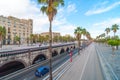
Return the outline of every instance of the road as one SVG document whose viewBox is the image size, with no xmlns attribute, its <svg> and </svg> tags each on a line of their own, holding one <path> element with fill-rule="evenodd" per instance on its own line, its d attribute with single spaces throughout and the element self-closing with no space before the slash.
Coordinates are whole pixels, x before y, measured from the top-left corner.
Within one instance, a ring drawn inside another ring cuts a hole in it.
<svg viewBox="0 0 120 80">
<path fill-rule="evenodd" d="M 97 55 L 95 48 L 94 43 L 93 43 L 85 49 L 80 53 L 82 54 L 76 57 L 78 59 L 74 59 L 77 61 L 73 61 L 72 66 L 68 69 L 70 70 L 68 70 L 61 76 L 59 80 L 105 80 L 104 77 L 103 73 L 102 72 L 101 68 Z"/>
<path fill-rule="evenodd" d="M 35 68 L 24 73 L 9 79 L 7 80 L 41 80 L 45 77 L 44 76 L 41 78 L 37 77 L 34 75 L 35 71 L 38 67 Z M 59 59 L 54 61 L 53 64 L 53 70 L 54 70 L 59 66 L 65 62 L 65 61 L 69 59 L 69 55 L 65 56 L 64 56 L 60 58 Z M 48 65 L 48 63 L 47 63 L 43 65 Z M 76 51 L 75 52 L 76 54 Z"/>
</svg>

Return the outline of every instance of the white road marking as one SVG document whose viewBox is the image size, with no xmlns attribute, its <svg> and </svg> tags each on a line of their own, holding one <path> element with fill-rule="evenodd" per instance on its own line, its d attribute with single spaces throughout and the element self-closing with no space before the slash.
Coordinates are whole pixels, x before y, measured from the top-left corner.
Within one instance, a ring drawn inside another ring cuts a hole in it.
<svg viewBox="0 0 120 80">
<path fill-rule="evenodd" d="M 90 54 L 90 52 L 85 63 L 83 67 L 82 72 L 80 78 L 80 80 L 81 80 L 86 67 Z M 87 50 L 86 49 L 86 51 L 87 51 Z"/>
</svg>

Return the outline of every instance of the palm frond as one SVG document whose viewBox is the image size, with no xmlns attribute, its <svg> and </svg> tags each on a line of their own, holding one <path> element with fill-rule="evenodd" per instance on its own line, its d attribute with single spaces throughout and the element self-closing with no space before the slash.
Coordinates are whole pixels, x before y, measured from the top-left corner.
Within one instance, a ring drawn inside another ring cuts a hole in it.
<svg viewBox="0 0 120 80">
<path fill-rule="evenodd" d="M 40 10 L 40 12 L 41 10 L 43 14 L 47 12 L 47 7 L 46 6 L 42 6 Z"/>
<path fill-rule="evenodd" d="M 38 3 L 44 4 L 48 4 L 49 0 L 38 0 Z"/>
</svg>

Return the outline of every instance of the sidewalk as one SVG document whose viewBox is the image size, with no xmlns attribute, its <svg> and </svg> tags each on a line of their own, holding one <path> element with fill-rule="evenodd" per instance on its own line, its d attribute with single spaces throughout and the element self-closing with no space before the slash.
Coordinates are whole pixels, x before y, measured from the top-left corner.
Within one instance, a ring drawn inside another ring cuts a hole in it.
<svg viewBox="0 0 120 80">
<path fill-rule="evenodd" d="M 119 49 L 114 51 L 114 54 L 112 51 L 112 47 L 108 46 L 104 44 L 97 44 L 97 46 L 101 52 L 102 56 L 103 54 L 103 59 L 107 62 L 106 65 L 106 66 L 108 69 L 107 73 L 108 71 L 110 75 L 113 75 L 110 77 L 114 76 L 112 77 L 116 79 L 114 80 L 120 80 L 120 47 L 119 45 Z M 107 63 L 108 63 L 108 64 L 107 65 Z"/>
<path fill-rule="evenodd" d="M 104 80 L 103 75 L 101 71 L 100 65 L 97 57 L 94 45 L 94 43 L 92 44 L 86 48 L 86 49 L 81 52 L 81 55 L 77 56 L 76 59 L 73 60 L 72 65 L 69 70 L 68 70 L 61 76 L 59 80 Z"/>
<path fill-rule="evenodd" d="M 8 51 L 20 49 L 30 48 L 39 47 L 39 44 L 33 44 L 35 45 L 28 44 L 30 45 L 25 44 L 23 45 L 18 46 L 20 45 L 3 45 L 1 49 L 0 47 L 0 52 L 4 51 Z"/>
</svg>

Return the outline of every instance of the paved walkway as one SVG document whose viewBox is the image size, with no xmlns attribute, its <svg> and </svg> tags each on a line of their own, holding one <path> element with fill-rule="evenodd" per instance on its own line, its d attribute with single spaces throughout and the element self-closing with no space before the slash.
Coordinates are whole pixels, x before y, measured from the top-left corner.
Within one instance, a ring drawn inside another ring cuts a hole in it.
<svg viewBox="0 0 120 80">
<path fill-rule="evenodd" d="M 29 46 L 26 44 L 22 45 L 18 46 L 20 45 L 3 45 L 1 49 L 0 47 L 0 52 L 3 51 L 8 51 L 20 49 L 31 48 L 35 47 L 39 47 L 39 45 L 38 44 L 34 44 L 34 45 L 29 44 Z"/>
<path fill-rule="evenodd" d="M 112 51 L 112 47 L 104 44 L 96 44 L 96 45 L 99 49 L 101 51 L 101 54 L 103 56 L 102 58 L 103 58 L 104 61 L 106 66 L 105 67 L 107 68 L 107 74 L 109 74 L 111 78 L 115 78 L 115 80 L 120 80 L 120 46 L 119 46 L 118 50 L 116 50 L 114 52 Z M 108 72 L 109 72 L 109 73 Z"/>
<path fill-rule="evenodd" d="M 75 61 L 72 62 L 72 65 L 69 70 L 68 70 L 63 74 L 59 80 L 104 80 L 104 79 L 101 68 L 99 62 L 96 52 L 94 45 L 94 43 L 92 44 L 86 48 L 86 49 L 81 52 L 81 55 L 77 56 L 75 60 L 74 58 Z"/>
<path fill-rule="evenodd" d="M 8 51 L 20 49 L 30 48 L 39 47 L 39 43 L 35 44 L 31 44 L 33 45 L 29 44 L 30 45 L 25 44 L 18 46 L 20 45 L 3 45 L 1 49 L 0 47 L 0 52 L 4 51 Z M 64 43 L 55 43 L 52 45 L 57 45 L 62 44 Z M 43 45 L 45 44 L 40 45 L 43 47 L 44 46 L 49 46 L 49 44 Z"/>
</svg>

